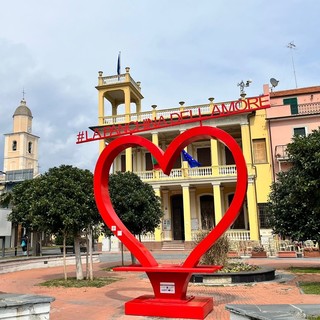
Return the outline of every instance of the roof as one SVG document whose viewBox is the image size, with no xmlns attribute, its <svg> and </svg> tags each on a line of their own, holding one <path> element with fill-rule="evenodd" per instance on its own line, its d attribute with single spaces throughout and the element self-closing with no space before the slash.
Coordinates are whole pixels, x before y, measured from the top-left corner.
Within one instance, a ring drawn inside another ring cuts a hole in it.
<svg viewBox="0 0 320 320">
<path fill-rule="evenodd" d="M 27 107 L 26 102 L 23 98 L 20 103 L 20 106 L 18 106 L 14 113 L 13 117 L 16 116 L 20 115 L 25 116 L 32 117 L 32 113 L 30 109 Z"/>
<path fill-rule="evenodd" d="M 274 92 L 270 92 L 270 96 L 271 100 L 273 97 L 281 97 L 297 95 L 308 94 L 316 93 L 320 93 L 320 86 L 312 86 L 314 87 L 309 87 L 293 89 L 278 91 Z"/>
</svg>

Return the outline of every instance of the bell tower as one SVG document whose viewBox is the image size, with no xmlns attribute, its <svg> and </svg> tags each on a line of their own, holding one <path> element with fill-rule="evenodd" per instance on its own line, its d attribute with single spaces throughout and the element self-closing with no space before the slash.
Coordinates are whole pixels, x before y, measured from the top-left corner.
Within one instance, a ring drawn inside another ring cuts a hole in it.
<svg viewBox="0 0 320 320">
<path fill-rule="evenodd" d="M 20 175 L 24 177 L 23 170 L 32 169 L 33 173 L 33 177 L 37 175 L 39 170 L 38 165 L 38 143 L 39 137 L 32 134 L 32 121 L 33 117 L 30 109 L 27 107 L 25 99 L 23 98 L 13 114 L 13 132 L 11 133 L 4 134 L 5 138 L 4 151 L 4 162 L 3 169 L 7 176 L 9 172 L 16 173 L 23 173 Z"/>
</svg>

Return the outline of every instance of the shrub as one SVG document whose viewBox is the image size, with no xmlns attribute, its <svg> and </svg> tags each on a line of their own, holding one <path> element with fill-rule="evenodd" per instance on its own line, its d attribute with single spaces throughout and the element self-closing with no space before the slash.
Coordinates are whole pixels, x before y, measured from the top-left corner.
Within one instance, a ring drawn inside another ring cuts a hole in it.
<svg viewBox="0 0 320 320">
<path fill-rule="evenodd" d="M 219 238 L 207 252 L 203 255 L 201 259 L 200 264 L 207 265 L 227 265 L 228 263 L 228 259 L 227 254 L 230 249 L 230 242 L 227 236 L 225 235 L 224 235 Z M 195 241 L 196 245 L 197 244 L 208 235 L 210 231 L 201 231 L 197 234 L 197 238 Z"/>
<path fill-rule="evenodd" d="M 252 248 L 252 252 L 257 252 L 255 253 L 264 252 L 265 251 L 263 246 L 255 246 Z"/>
</svg>

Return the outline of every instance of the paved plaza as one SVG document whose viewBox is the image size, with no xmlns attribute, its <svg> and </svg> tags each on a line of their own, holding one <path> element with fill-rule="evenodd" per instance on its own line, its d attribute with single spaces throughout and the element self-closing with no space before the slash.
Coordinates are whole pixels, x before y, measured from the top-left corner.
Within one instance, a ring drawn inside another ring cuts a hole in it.
<svg viewBox="0 0 320 320">
<path fill-rule="evenodd" d="M 103 271 L 103 268 L 121 264 L 121 255 L 110 253 L 101 255 L 101 262 L 94 265 L 94 277 L 111 276 L 121 279 L 102 288 L 50 288 L 38 286 L 38 284 L 50 279 L 63 278 L 63 267 L 56 267 L 37 269 L 0 274 L 0 292 L 34 294 L 51 296 L 56 299 L 51 305 L 50 319 L 55 320 L 120 320 L 161 319 L 153 317 L 130 316 L 124 315 L 124 302 L 145 294 L 152 294 L 152 288 L 144 273 L 122 272 Z M 245 262 L 273 267 L 278 270 L 278 276 L 276 281 L 226 286 L 208 286 L 189 284 L 188 295 L 207 296 L 214 298 L 214 310 L 207 316 L 207 320 L 217 319 L 222 320 L 230 319 L 229 313 L 225 308 L 226 304 L 320 304 L 320 296 L 303 294 L 297 286 L 298 281 L 320 281 L 320 274 L 313 274 L 293 275 L 283 269 L 293 266 L 320 266 L 320 259 L 296 258 L 287 259 L 269 258 L 265 259 L 249 259 Z M 164 263 L 180 263 L 186 254 L 176 253 L 159 253 L 154 255 Z M 68 273 L 70 277 L 75 275 L 75 266 L 68 266 Z M 123 259 L 129 263 L 129 255 L 125 255 Z"/>
</svg>

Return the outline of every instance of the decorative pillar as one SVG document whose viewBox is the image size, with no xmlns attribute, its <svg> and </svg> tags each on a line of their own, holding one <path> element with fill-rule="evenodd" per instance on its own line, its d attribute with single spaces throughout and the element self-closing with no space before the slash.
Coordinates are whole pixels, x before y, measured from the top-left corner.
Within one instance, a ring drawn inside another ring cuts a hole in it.
<svg viewBox="0 0 320 320">
<path fill-rule="evenodd" d="M 156 242 L 160 242 L 162 237 L 161 238 L 162 232 L 162 225 L 160 222 L 160 224 L 155 230 L 155 240 Z M 156 196 L 160 197 L 161 199 L 161 196 L 160 187 L 158 187 L 154 188 L 154 189 Z"/>
<path fill-rule="evenodd" d="M 184 221 L 184 225 L 185 237 L 185 241 L 192 241 L 191 232 L 191 222 L 190 197 L 190 193 L 189 184 L 181 184 L 182 188 L 183 196 L 183 201 Z"/>
<path fill-rule="evenodd" d="M 214 182 L 212 183 L 213 189 L 214 200 L 215 220 L 215 225 L 219 224 L 218 223 L 222 218 L 222 208 L 221 197 L 220 182 Z"/>
<path fill-rule="evenodd" d="M 248 216 L 249 220 L 250 236 L 250 240 L 260 240 L 259 228 L 258 213 L 256 195 L 255 187 L 255 183 L 254 179 L 250 178 L 249 177 L 247 192 L 247 198 Z"/>
</svg>

